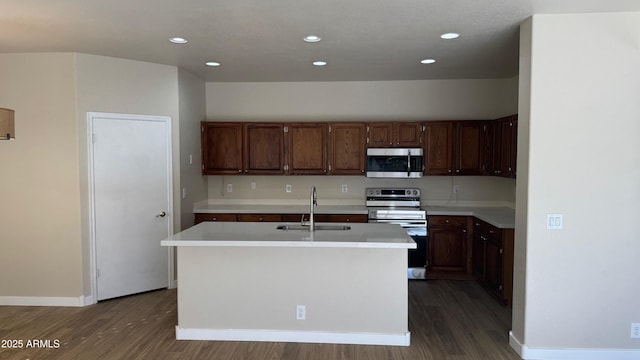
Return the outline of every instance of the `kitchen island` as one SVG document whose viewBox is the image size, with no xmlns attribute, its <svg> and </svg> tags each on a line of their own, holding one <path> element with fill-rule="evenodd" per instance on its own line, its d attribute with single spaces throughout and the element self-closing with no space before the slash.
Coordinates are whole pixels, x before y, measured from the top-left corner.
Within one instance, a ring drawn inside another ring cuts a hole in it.
<svg viewBox="0 0 640 360">
<path fill-rule="evenodd" d="M 299 224 L 287 223 L 289 230 L 278 230 L 279 223 L 204 222 L 162 241 L 162 246 L 177 246 L 178 312 L 176 339 L 193 340 L 263 341 L 394 345 L 408 346 L 410 341 L 408 326 L 407 249 L 416 248 L 416 244 L 399 225 L 379 224 L 321 224 L 338 228 L 349 227 L 349 230 L 294 230 Z"/>
</svg>

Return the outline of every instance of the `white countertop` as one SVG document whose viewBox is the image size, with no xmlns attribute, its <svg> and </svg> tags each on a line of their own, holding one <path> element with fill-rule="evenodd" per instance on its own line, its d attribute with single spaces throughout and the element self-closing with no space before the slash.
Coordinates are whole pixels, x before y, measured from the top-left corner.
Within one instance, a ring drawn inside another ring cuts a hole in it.
<svg viewBox="0 0 640 360">
<path fill-rule="evenodd" d="M 471 216 L 473 216 L 499 228 L 515 228 L 515 210 L 507 207 L 485 207 L 463 206 L 424 206 L 421 208 L 426 210 L 428 215 Z M 207 204 L 195 208 L 193 213 L 235 213 L 258 214 L 299 214 L 308 213 L 309 209 L 308 205 L 266 204 L 261 204 L 257 205 L 249 204 Z M 363 205 L 318 205 L 315 210 L 315 214 L 368 214 L 367 206 Z"/>
<path fill-rule="evenodd" d="M 490 224 L 499 228 L 515 228 L 515 210 L 507 207 L 457 207 L 435 206 L 427 206 L 422 208 L 427 211 L 427 215 L 437 215 L 460 216 L 473 216 Z"/>
<path fill-rule="evenodd" d="M 198 207 L 194 209 L 194 213 L 240 213 L 267 214 L 271 213 L 278 214 L 301 214 L 309 212 L 309 205 L 231 205 L 209 204 Z M 314 211 L 315 214 L 369 214 L 365 205 L 325 205 L 319 204 Z"/>
<path fill-rule="evenodd" d="M 276 226 L 285 224 L 299 225 L 299 223 L 257 222 L 255 223 L 239 222 L 203 222 L 174 235 L 162 241 L 161 246 L 213 246 L 236 247 L 314 247 L 337 248 L 401 248 L 414 249 L 418 246 L 399 225 L 364 223 L 318 223 L 318 225 L 343 225 L 350 226 L 351 230 L 318 230 L 312 233 L 307 230 L 277 230 Z"/>
</svg>

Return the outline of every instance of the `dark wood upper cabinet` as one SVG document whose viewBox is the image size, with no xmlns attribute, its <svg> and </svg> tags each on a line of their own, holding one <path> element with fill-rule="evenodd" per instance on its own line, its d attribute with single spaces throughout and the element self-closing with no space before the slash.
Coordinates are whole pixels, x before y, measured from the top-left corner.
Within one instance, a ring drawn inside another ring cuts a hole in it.
<svg viewBox="0 0 640 360">
<path fill-rule="evenodd" d="M 362 175 L 365 171 L 366 143 L 365 145 L 366 133 L 366 127 L 364 123 L 331 123 L 329 126 L 329 162 L 329 172 L 334 175 Z"/>
<path fill-rule="evenodd" d="M 484 121 L 439 121 L 435 122 L 427 122 L 425 126 L 425 175 L 482 175 L 485 166 L 484 159 L 484 142 L 485 134 Z"/>
<path fill-rule="evenodd" d="M 328 131 L 328 127 L 326 123 L 290 123 L 285 125 L 285 132 L 287 147 L 285 151 L 287 155 L 286 173 L 290 174 L 309 175 L 326 174 L 328 165 L 327 157 Z"/>
<path fill-rule="evenodd" d="M 353 122 L 265 123 L 221 122 L 202 122 L 202 175 L 248 174 L 301 175 L 331 174 L 336 175 L 363 175 L 366 171 L 366 147 L 401 148 L 424 147 L 425 175 L 491 175 L 516 178 L 517 114 L 492 121 L 473 120 L 467 121 L 388 122 L 365 123 Z"/>
<path fill-rule="evenodd" d="M 514 116 L 510 116 L 508 120 L 504 120 L 502 125 L 503 133 L 507 132 L 510 140 L 506 141 L 503 138 L 503 156 L 507 156 L 508 153 L 509 161 L 502 161 L 502 170 L 504 174 L 502 176 L 514 178 L 516 177 L 517 151 L 517 129 L 518 119 L 517 115 L 512 115 Z"/>
<path fill-rule="evenodd" d="M 378 123 L 368 123 L 368 134 L 369 138 L 368 147 L 422 147 L 423 139 L 423 127 L 422 123 L 416 122 L 382 122 Z"/>
<path fill-rule="evenodd" d="M 425 126 L 425 175 L 451 175 L 453 171 L 452 167 L 453 135 L 453 127 L 454 123 L 451 121 L 439 121 L 437 122 L 427 122 Z"/>
<path fill-rule="evenodd" d="M 396 142 L 395 146 L 400 147 L 422 147 L 423 143 L 423 123 L 408 122 L 410 123 L 401 122 L 399 123 L 395 123 L 395 138 Z"/>
<path fill-rule="evenodd" d="M 243 127 L 241 123 L 203 122 L 201 124 L 202 168 L 202 175 L 227 174 L 242 174 L 243 152 L 242 140 L 243 138 Z"/>
<path fill-rule="evenodd" d="M 455 155 L 454 167 L 456 175 L 482 175 L 485 168 L 484 159 L 485 121 L 461 121 L 456 123 L 455 127 L 454 148 L 454 157 Z"/>
<path fill-rule="evenodd" d="M 487 163 L 489 170 L 489 174 L 497 176 L 514 178 L 516 177 L 517 149 L 517 115 L 512 115 L 492 121 L 490 127 L 491 147 L 488 152 L 491 156 Z"/>
<path fill-rule="evenodd" d="M 244 126 L 244 172 L 248 174 L 284 174 L 285 165 L 284 162 L 284 132 L 282 123 L 246 123 Z"/>
<path fill-rule="evenodd" d="M 368 134 L 369 138 L 368 147 L 389 147 L 393 146 L 393 123 L 368 123 Z"/>
</svg>

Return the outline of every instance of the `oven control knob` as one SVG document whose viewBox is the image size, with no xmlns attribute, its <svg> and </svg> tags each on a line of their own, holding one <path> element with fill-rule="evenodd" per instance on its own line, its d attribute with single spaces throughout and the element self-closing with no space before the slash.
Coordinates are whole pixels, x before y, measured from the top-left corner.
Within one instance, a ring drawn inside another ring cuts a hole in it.
<svg viewBox="0 0 640 360">
<path fill-rule="evenodd" d="M 406 195 L 410 195 L 411 193 L 411 191 L 409 190 L 407 190 L 405 191 Z"/>
<path fill-rule="evenodd" d="M 375 194 L 378 195 L 380 195 L 380 190 L 375 190 Z"/>
<path fill-rule="evenodd" d="M 417 195 L 418 193 L 418 191 L 417 190 L 413 190 L 413 195 Z"/>
</svg>

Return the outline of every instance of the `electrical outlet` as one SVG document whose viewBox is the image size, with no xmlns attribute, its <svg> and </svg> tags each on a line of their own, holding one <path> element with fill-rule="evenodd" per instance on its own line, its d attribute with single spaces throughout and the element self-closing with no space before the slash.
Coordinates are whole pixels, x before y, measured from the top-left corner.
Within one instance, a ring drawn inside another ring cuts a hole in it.
<svg viewBox="0 0 640 360">
<path fill-rule="evenodd" d="M 305 320 L 306 316 L 306 309 L 305 305 L 297 305 L 296 308 L 296 320 Z"/>
<path fill-rule="evenodd" d="M 231 184 L 227 184 L 227 192 L 231 193 L 233 190 L 233 185 Z"/>
<path fill-rule="evenodd" d="M 640 323 L 632 323 L 631 325 L 631 329 L 630 338 L 636 338 L 640 339 Z"/>
<path fill-rule="evenodd" d="M 285 186 L 285 190 L 287 193 L 291 193 L 292 191 L 292 185 L 290 184 L 286 184 Z"/>
<path fill-rule="evenodd" d="M 341 188 L 342 193 L 347 193 L 348 191 L 348 186 L 347 184 L 343 184 L 342 183 Z"/>
<path fill-rule="evenodd" d="M 250 185 L 252 190 L 255 190 L 256 188 L 256 183 L 255 181 L 251 181 Z"/>
<path fill-rule="evenodd" d="M 193 163 L 193 157 L 191 153 L 189 156 L 189 164 L 192 165 Z"/>
<path fill-rule="evenodd" d="M 453 188 L 453 193 L 459 193 L 460 189 L 460 186 L 458 185 L 454 185 Z"/>
<path fill-rule="evenodd" d="M 187 190 L 186 187 L 183 187 L 182 192 L 182 199 L 186 199 L 187 194 Z"/>
</svg>

